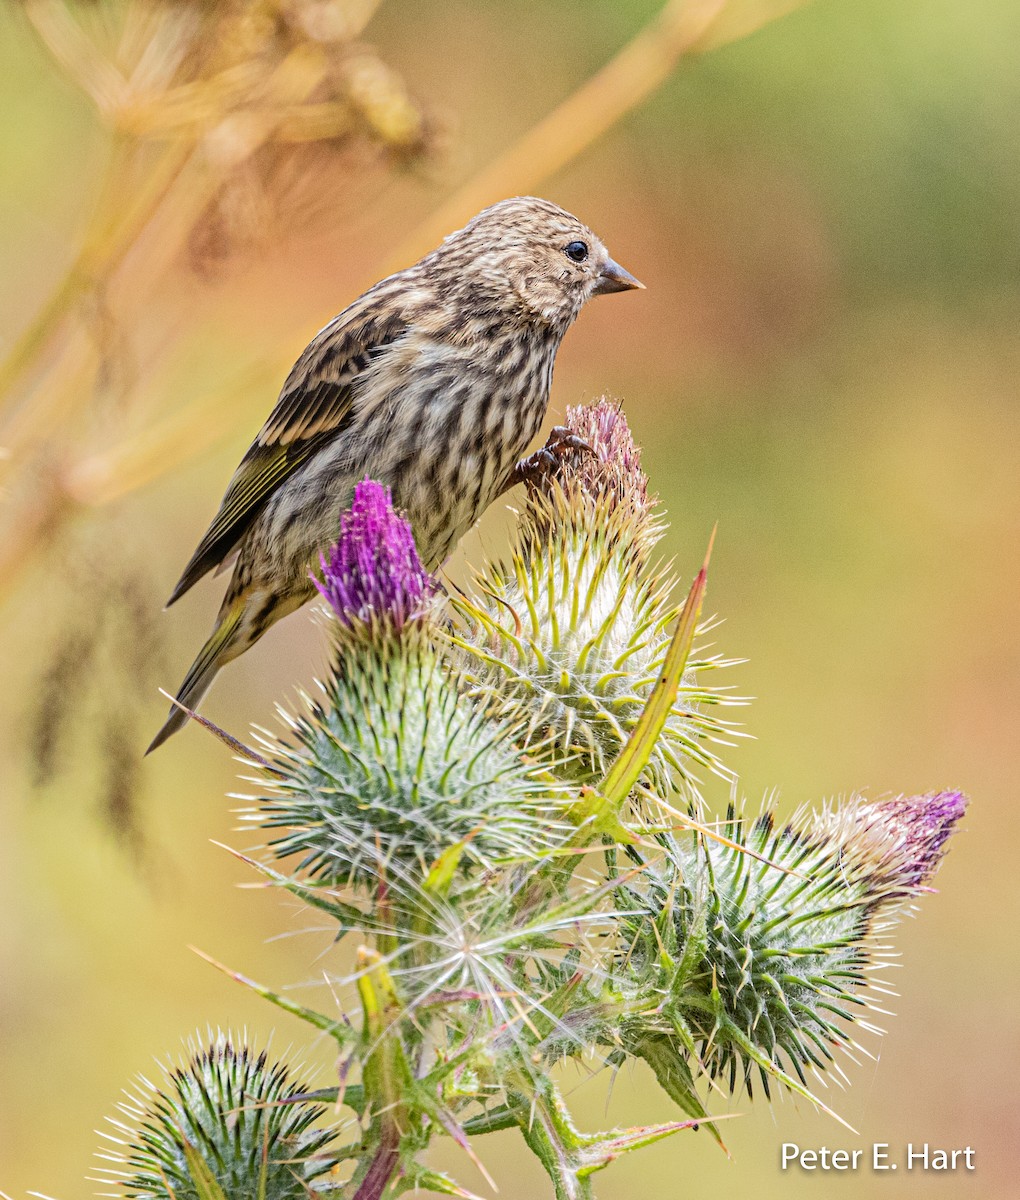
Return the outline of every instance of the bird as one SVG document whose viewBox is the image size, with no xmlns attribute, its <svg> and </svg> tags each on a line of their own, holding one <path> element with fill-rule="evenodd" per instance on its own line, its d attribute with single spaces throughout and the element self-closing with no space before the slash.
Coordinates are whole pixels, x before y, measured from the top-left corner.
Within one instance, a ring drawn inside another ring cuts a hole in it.
<svg viewBox="0 0 1020 1200">
<path fill-rule="evenodd" d="M 390 487 L 394 502 L 409 518 L 423 566 L 433 572 L 493 500 L 536 468 L 535 460 L 519 460 L 545 419 L 557 349 L 586 302 L 594 296 L 642 288 L 643 284 L 611 258 L 602 241 L 579 219 L 548 200 L 525 196 L 505 199 L 481 211 L 420 261 L 374 284 L 315 335 L 289 372 L 275 406 L 235 471 L 217 512 L 168 599 L 168 608 L 208 573 L 234 567 L 214 628 L 185 677 L 168 717 L 145 753 L 153 751 L 186 723 L 221 667 L 250 648 L 271 625 L 316 595 L 311 573 L 336 538 L 341 511 L 349 506 L 356 483 L 368 476 Z"/>
</svg>

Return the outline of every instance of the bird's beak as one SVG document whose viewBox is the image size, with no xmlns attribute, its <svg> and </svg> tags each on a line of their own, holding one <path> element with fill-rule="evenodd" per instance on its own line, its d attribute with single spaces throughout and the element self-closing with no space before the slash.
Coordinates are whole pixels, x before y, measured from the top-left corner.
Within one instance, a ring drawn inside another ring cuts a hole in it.
<svg viewBox="0 0 1020 1200">
<path fill-rule="evenodd" d="M 646 287 L 625 269 L 610 258 L 605 263 L 592 294 L 598 295 L 637 289 L 642 289 Z"/>
</svg>

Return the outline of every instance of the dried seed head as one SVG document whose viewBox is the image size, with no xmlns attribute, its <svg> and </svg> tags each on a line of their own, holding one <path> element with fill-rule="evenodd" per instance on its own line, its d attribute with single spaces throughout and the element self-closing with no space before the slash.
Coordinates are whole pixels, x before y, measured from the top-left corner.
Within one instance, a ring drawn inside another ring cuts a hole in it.
<svg viewBox="0 0 1020 1200">
<path fill-rule="evenodd" d="M 428 163 L 439 157 L 442 129 L 410 92 L 402 77 L 360 39 L 375 6 L 370 0 L 280 0 L 273 4 L 183 2 L 112 6 L 30 6 L 29 20 L 63 72 L 88 95 L 128 149 L 151 140 L 196 152 L 167 192 L 166 208 L 193 213 L 188 240 L 194 266 L 207 274 L 246 250 L 280 244 L 304 221 L 335 222 L 337 198 L 346 195 L 357 205 L 357 184 L 391 163 Z M 117 182 L 131 188 L 134 169 Z"/>
</svg>

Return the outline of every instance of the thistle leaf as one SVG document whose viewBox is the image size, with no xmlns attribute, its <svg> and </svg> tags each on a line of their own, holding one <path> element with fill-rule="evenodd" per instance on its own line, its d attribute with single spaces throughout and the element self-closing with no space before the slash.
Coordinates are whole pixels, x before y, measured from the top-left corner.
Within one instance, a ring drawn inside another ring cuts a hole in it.
<svg viewBox="0 0 1020 1200">
<path fill-rule="evenodd" d="M 585 1161 L 578 1169 L 578 1174 L 582 1178 L 601 1170 L 624 1154 L 651 1144 L 684 1130 L 692 1129 L 696 1131 L 700 1124 L 698 1120 L 687 1120 L 613 1131 L 585 1136 L 585 1145 L 581 1156 Z"/>
<path fill-rule="evenodd" d="M 181 1147 L 197 1196 L 198 1200 L 229 1200 L 226 1196 L 205 1160 L 190 1142 L 184 1140 Z M 265 1192 L 265 1179 L 264 1172 L 260 1172 L 259 1190 L 263 1197 Z"/>
<path fill-rule="evenodd" d="M 343 932 L 365 929 L 366 917 L 362 911 L 337 899 L 334 890 L 307 885 L 221 843 L 213 841 L 213 844 L 223 848 L 274 884 L 283 888 L 309 905 L 326 912 L 337 920 Z M 329 899 L 325 894 L 329 891 Z"/>
<path fill-rule="evenodd" d="M 445 1174 L 414 1164 L 394 1185 L 394 1195 L 412 1191 L 424 1190 L 440 1194 L 458 1197 L 462 1200 L 484 1200 L 480 1196 L 465 1189 Z"/>
<path fill-rule="evenodd" d="M 343 1021 L 339 1021 L 301 1005 L 273 991 L 267 987 L 226 966 L 196 947 L 190 946 L 190 950 L 235 981 L 243 985 L 281 1009 L 312 1025 L 336 1040 L 339 1046 L 350 1045 L 356 1038 L 356 1034 L 349 1024 Z"/>
<path fill-rule="evenodd" d="M 691 587 L 680 615 L 664 661 L 661 673 L 633 730 L 602 783 L 600 790 L 611 805 L 619 805 L 626 799 L 646 768 L 676 700 L 680 683 L 686 668 L 701 611 L 707 583 L 707 572 L 715 534 L 713 530 L 703 564 Z"/>
<path fill-rule="evenodd" d="M 729 1153 L 719 1134 L 713 1119 L 709 1119 L 708 1114 L 696 1090 L 694 1080 L 685 1056 L 667 1034 L 655 1034 L 647 1033 L 642 1036 L 624 1041 L 629 1052 L 643 1059 L 651 1068 L 660 1086 L 681 1109 L 705 1125 L 721 1148 Z"/>
<path fill-rule="evenodd" d="M 440 895 L 445 895 L 453 881 L 462 856 L 469 839 L 465 839 L 444 850 L 433 863 L 422 883 L 423 889 Z"/>
</svg>

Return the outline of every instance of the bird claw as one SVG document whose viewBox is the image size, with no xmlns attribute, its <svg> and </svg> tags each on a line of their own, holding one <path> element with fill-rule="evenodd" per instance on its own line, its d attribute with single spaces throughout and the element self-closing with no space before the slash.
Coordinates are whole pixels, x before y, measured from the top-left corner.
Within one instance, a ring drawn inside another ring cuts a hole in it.
<svg viewBox="0 0 1020 1200">
<path fill-rule="evenodd" d="M 564 426 L 554 426 L 551 431 L 545 445 L 531 455 L 520 460 L 511 472 L 506 485 L 506 489 L 521 483 L 536 485 L 558 475 L 568 457 L 577 452 L 594 454 L 592 447 L 583 439 Z"/>
</svg>

